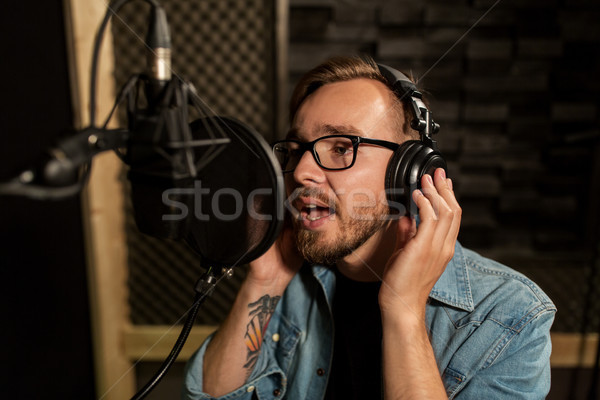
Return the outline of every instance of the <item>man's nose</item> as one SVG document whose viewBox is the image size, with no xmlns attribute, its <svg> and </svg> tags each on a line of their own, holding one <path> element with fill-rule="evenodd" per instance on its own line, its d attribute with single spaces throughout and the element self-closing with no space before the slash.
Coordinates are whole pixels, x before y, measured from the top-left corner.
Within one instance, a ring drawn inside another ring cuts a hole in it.
<svg viewBox="0 0 600 400">
<path fill-rule="evenodd" d="M 305 151 L 301 157 L 293 173 L 294 179 L 297 182 L 303 185 L 308 184 L 321 183 L 325 180 L 325 176 L 324 171 L 318 164 L 315 159 L 311 151 Z"/>
</svg>

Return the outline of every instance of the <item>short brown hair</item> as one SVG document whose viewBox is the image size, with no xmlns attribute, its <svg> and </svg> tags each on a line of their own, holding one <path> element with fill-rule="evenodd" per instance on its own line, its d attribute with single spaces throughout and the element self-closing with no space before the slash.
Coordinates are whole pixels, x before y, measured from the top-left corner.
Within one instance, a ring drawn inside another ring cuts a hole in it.
<svg viewBox="0 0 600 400">
<path fill-rule="evenodd" d="M 289 119 L 291 124 L 300 106 L 307 97 L 323 85 L 330 83 L 346 81 L 362 78 L 373 79 L 382 82 L 389 88 L 397 118 L 398 131 L 412 139 L 418 139 L 418 133 L 410 127 L 412 116 L 409 106 L 400 100 L 393 92 L 389 83 L 380 72 L 376 63 L 371 57 L 365 56 L 338 56 L 329 59 L 306 73 L 299 81 L 296 85 L 291 97 L 289 107 Z"/>
</svg>

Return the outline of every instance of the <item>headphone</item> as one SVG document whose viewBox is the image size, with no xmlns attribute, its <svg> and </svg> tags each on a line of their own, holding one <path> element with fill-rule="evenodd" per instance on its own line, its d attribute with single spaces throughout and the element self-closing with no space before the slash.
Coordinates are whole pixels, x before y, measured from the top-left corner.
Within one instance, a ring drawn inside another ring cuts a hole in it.
<svg viewBox="0 0 600 400">
<path fill-rule="evenodd" d="M 418 131 L 420 135 L 420 140 L 408 140 L 402 143 L 399 148 L 395 150 L 388 164 L 385 177 L 386 195 L 391 212 L 413 216 L 418 214 L 418 209 L 412 198 L 412 192 L 420 187 L 421 178 L 426 174 L 432 175 L 437 168 L 447 169 L 447 164 L 437 147 L 436 141 L 431 136 L 439 131 L 439 124 L 434 122 L 429 111 L 422 100 L 422 93 L 418 91 L 415 84 L 404 74 L 386 65 L 378 64 L 379 70 L 390 85 L 392 89 L 401 102 L 408 104 L 412 114 L 411 128 Z"/>
</svg>

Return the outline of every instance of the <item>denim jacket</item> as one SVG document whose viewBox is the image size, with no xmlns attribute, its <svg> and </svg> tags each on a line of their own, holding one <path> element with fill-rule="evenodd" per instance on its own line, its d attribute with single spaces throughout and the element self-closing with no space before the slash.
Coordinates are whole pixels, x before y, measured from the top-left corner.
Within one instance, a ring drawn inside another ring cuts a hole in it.
<svg viewBox="0 0 600 400">
<path fill-rule="evenodd" d="M 454 256 L 431 292 L 426 314 L 431 342 L 445 389 L 450 399 L 543 399 L 550 390 L 550 366 L 549 359 L 551 351 L 550 330 L 556 309 L 551 301 L 536 284 L 518 272 L 466 249 L 457 243 Z M 335 273 L 330 269 L 321 266 L 303 267 L 290 283 L 271 318 L 257 363 L 246 384 L 220 399 L 322 399 L 325 393 L 333 355 L 333 321 L 331 313 L 331 302 L 335 288 Z M 213 399 L 202 391 L 203 357 L 210 337 L 193 356 L 187 365 L 183 394 L 184 399 Z"/>
</svg>

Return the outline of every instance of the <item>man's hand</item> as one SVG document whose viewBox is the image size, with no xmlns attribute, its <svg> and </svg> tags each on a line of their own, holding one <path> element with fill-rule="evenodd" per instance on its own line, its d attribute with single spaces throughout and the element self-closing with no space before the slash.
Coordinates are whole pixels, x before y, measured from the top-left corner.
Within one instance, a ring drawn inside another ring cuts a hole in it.
<svg viewBox="0 0 600 400">
<path fill-rule="evenodd" d="M 454 196 L 451 181 L 447 179 L 443 170 L 439 169 L 435 171 L 433 180 L 428 174 L 422 179 L 422 192 L 416 190 L 412 195 L 418 207 L 421 222 L 417 230 L 414 219 L 406 218 L 399 220 L 396 249 L 385 268 L 379 296 L 383 329 L 383 351 L 384 391 L 386 399 L 411 399 L 416 398 L 439 399 L 447 399 L 430 342 L 425 320 L 426 303 L 430 292 L 453 255 L 461 218 L 461 210 Z"/>
<path fill-rule="evenodd" d="M 430 292 L 453 256 L 461 219 L 461 209 L 454 195 L 451 180 L 447 179 L 443 169 L 436 169 L 433 180 L 428 174 L 422 178 L 422 190 L 413 192 L 413 198 L 419 209 L 420 225 L 416 229 L 415 220 L 408 217 L 401 218 L 398 223 L 396 250 L 385 267 L 379 298 L 382 313 L 390 311 L 396 314 L 406 312 L 418 317 L 423 321 L 426 303 Z"/>
<path fill-rule="evenodd" d="M 283 230 L 275 242 L 267 252 L 249 264 L 249 270 L 247 278 L 248 283 L 263 287 L 270 287 L 274 284 L 284 284 L 285 287 L 300 268 L 303 262 L 294 242 L 294 236 L 291 225 L 286 220 Z"/>
</svg>

